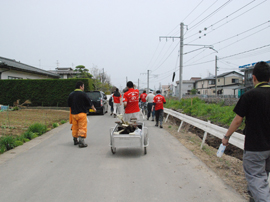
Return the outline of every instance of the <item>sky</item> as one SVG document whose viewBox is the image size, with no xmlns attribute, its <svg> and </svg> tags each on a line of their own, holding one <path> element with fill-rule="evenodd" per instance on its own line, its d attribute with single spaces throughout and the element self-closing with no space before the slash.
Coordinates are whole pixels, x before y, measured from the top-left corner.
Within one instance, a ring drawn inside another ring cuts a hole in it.
<svg viewBox="0 0 270 202">
<path fill-rule="evenodd" d="M 125 87 L 127 81 L 132 81 L 141 88 L 147 88 L 147 70 L 149 70 L 149 86 L 153 89 L 158 89 L 160 85 L 174 84 L 179 78 L 180 23 L 184 23 L 183 50 L 183 69 L 182 76 L 183 80 L 188 80 L 192 77 L 199 77 L 203 78 L 215 73 L 215 55 L 217 58 L 218 74 L 231 71 L 239 71 L 239 66 L 261 61 L 270 61 L 270 16 L 269 12 L 270 0 L 135 0 L 23 0 L 12 0 L 6 1 L 2 0 L 0 10 L 0 56 L 16 60 L 29 65 L 46 70 L 53 70 L 57 67 L 70 67 L 74 69 L 77 65 L 83 65 L 90 70 L 94 67 L 104 71 L 111 79 L 111 83 L 121 89 Z M 173 72 L 175 72 L 175 79 L 172 83 Z M 172 36 L 176 38 L 163 38 Z"/>
</svg>

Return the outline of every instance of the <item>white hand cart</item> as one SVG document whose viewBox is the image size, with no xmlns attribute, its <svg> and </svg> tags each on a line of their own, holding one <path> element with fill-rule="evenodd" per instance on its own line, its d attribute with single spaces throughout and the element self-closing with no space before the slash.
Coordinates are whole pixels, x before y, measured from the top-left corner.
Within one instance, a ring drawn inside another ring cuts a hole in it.
<svg viewBox="0 0 270 202">
<path fill-rule="evenodd" d="M 116 148 L 141 148 L 144 150 L 144 154 L 147 154 L 147 147 L 149 144 L 148 129 L 145 127 L 143 122 L 137 122 L 138 127 L 141 129 L 141 134 L 133 134 L 135 133 L 127 134 L 120 134 L 116 133 L 119 131 L 118 129 L 120 125 L 118 124 L 116 124 L 116 126 L 110 129 L 110 143 L 111 151 L 114 155 L 116 152 Z"/>
</svg>

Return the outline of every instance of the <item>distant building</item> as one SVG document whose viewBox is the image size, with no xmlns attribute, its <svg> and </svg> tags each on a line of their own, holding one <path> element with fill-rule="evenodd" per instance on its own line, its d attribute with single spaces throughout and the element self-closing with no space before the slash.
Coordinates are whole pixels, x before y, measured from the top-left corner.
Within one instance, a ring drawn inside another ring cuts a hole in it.
<svg viewBox="0 0 270 202">
<path fill-rule="evenodd" d="M 182 87 L 181 89 L 182 95 L 187 95 L 191 94 L 191 90 L 194 89 L 195 80 L 196 81 L 201 79 L 201 77 L 191 77 L 190 80 L 183 80 L 182 83 Z M 175 92 L 175 96 L 179 97 L 179 81 L 176 81 Z"/>
<path fill-rule="evenodd" d="M 73 78 L 79 73 L 75 71 L 72 68 L 68 67 L 58 67 L 56 68 L 54 69 L 56 70 L 50 70 L 50 72 L 60 75 L 60 78 L 65 79 Z"/>
<path fill-rule="evenodd" d="M 52 79 L 56 78 L 60 78 L 61 77 L 57 74 L 38 68 L 22 63 L 13 59 L 3 58 L 5 57 L 0 57 L 0 79 L 48 79 L 48 78 Z"/>
<path fill-rule="evenodd" d="M 240 88 L 243 84 L 243 75 L 235 71 L 230 71 L 232 72 L 228 72 L 218 75 L 217 78 L 217 94 L 220 95 L 233 95 L 238 96 L 238 88 Z M 211 76 L 195 81 L 195 87 L 197 90 L 198 94 L 209 95 L 215 95 L 215 84 L 216 80 L 215 76 Z"/>
<path fill-rule="evenodd" d="M 256 63 L 250 63 L 252 64 L 242 65 L 244 66 L 239 66 L 240 71 L 243 72 L 244 72 L 244 87 L 242 88 L 244 92 L 245 92 L 253 88 L 252 76 L 254 67 Z M 270 60 L 268 61 L 265 62 L 268 63 L 270 66 Z"/>
</svg>

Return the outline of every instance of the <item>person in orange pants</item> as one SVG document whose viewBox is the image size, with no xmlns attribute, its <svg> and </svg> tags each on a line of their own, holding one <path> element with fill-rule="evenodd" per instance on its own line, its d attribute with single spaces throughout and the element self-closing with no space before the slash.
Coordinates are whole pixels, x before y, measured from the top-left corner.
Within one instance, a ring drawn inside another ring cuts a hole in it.
<svg viewBox="0 0 270 202">
<path fill-rule="evenodd" d="M 84 84 L 82 81 L 78 81 L 75 87 L 76 89 L 71 93 L 70 94 L 68 98 L 68 106 L 69 106 L 71 110 L 70 115 L 70 121 L 72 124 L 72 128 L 71 126 L 74 145 L 79 145 L 80 148 L 89 146 L 84 142 L 84 140 L 87 136 L 87 112 L 91 107 L 95 112 L 96 110 L 90 99 L 84 91 Z M 77 138 L 79 138 L 79 142 L 78 140 Z"/>
</svg>

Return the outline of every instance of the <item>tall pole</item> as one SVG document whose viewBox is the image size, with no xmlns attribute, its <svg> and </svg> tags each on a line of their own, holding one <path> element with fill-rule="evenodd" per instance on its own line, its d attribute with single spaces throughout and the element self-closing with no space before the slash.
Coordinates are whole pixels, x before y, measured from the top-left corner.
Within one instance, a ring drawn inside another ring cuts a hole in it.
<svg viewBox="0 0 270 202">
<path fill-rule="evenodd" d="M 149 71 L 151 70 L 147 70 L 147 95 L 149 92 Z"/>
<path fill-rule="evenodd" d="M 215 56 L 215 96 L 217 96 L 217 56 Z"/>
<path fill-rule="evenodd" d="M 128 78 L 126 76 L 126 84 L 128 82 Z"/>
<path fill-rule="evenodd" d="M 139 78 L 138 80 L 138 91 L 139 89 Z"/>
<path fill-rule="evenodd" d="M 183 63 L 183 40 L 184 34 L 183 36 L 184 23 L 181 23 L 180 26 L 180 55 L 179 70 L 179 100 L 183 99 L 182 98 L 182 79 Z"/>
</svg>

